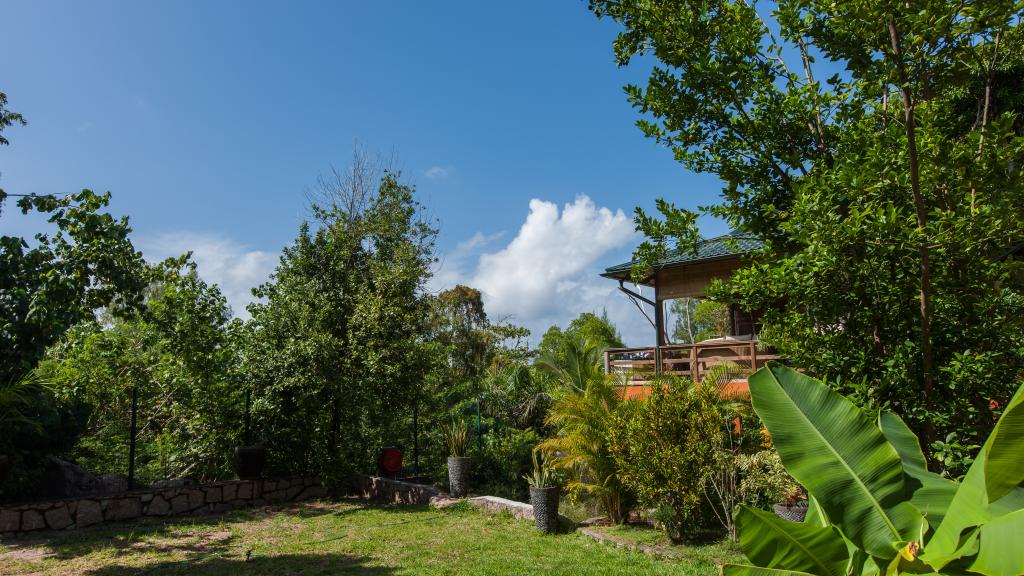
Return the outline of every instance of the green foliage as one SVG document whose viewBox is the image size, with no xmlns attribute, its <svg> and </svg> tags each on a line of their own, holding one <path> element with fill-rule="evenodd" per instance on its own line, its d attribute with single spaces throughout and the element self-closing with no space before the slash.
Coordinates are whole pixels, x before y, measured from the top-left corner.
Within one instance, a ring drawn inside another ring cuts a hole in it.
<svg viewBox="0 0 1024 576">
<path fill-rule="evenodd" d="M 741 479 L 738 488 L 740 500 L 744 503 L 756 508 L 768 509 L 774 504 L 792 500 L 794 496 L 800 493 L 800 487 L 786 470 L 777 452 L 773 448 L 740 455 L 735 461 Z"/>
<path fill-rule="evenodd" d="M 541 442 L 538 446 L 550 467 L 571 476 L 566 487 L 571 496 L 591 495 L 598 498 L 605 513 L 613 522 L 618 523 L 624 520 L 628 498 L 608 442 L 609 436 L 616 421 L 616 415 L 623 401 L 613 383 L 601 374 L 581 381 L 582 388 L 577 388 L 575 378 L 566 384 L 555 398 L 545 421 L 555 430 L 556 435 Z"/>
<path fill-rule="evenodd" d="M 692 1 L 590 0 L 591 10 L 624 26 L 613 46 L 620 65 L 641 53 L 656 60 L 645 86 L 627 86 L 628 99 L 643 116 L 638 124 L 645 134 L 670 149 L 687 169 L 717 174 L 725 183 L 721 203 L 706 210 L 766 242 L 747 268 L 708 295 L 749 309 L 767 309 L 762 338 L 795 364 L 823 377 L 862 406 L 896 411 L 929 444 L 955 431 L 962 446 L 981 444 L 996 413 L 989 402 L 1005 407 L 1024 368 L 1024 305 L 1018 252 L 1024 233 L 1024 181 L 1021 177 L 1024 46 L 1019 4 L 997 0 L 905 4 L 793 1 L 765 5 L 738 0 Z M 640 213 L 636 222 L 649 239 L 636 253 L 641 268 L 648 268 L 669 248 L 694 246 L 694 214 L 663 201 L 658 203 L 659 218 Z M 954 477 L 966 470 L 968 460 L 947 461 L 945 466 Z M 828 62 L 828 78 L 816 61 Z"/>
<path fill-rule="evenodd" d="M 705 340 L 729 335 L 729 310 L 728 305 L 718 302 L 693 298 L 682 298 L 671 301 L 670 310 L 675 319 L 672 336 L 674 341 L 686 344 L 696 343 Z"/>
<path fill-rule="evenodd" d="M 473 486 L 480 486 L 486 493 L 523 501 L 529 496 L 523 488 L 522 478 L 532 470 L 532 455 L 540 439 L 536 431 L 531 428 L 524 429 L 508 428 L 496 429 L 492 427 L 483 437 L 483 450 L 475 459 Z"/>
<path fill-rule="evenodd" d="M 17 428 L 26 427 L 38 432 L 41 424 L 30 416 L 34 400 L 39 396 L 47 392 L 46 385 L 34 370 L 15 381 L 0 382 L 0 454 L 5 454 L 7 450 L 15 447 L 13 441 Z"/>
<path fill-rule="evenodd" d="M 245 383 L 253 388 L 253 424 L 258 436 L 268 450 L 270 473 L 318 472 L 328 482 L 342 482 L 351 471 L 372 469 L 378 449 L 408 437 L 414 403 L 422 401 L 426 377 L 437 363 L 436 347 L 425 345 L 429 304 L 422 291 L 432 265 L 435 230 L 423 219 L 412 188 L 400 182 L 398 175 L 386 172 L 379 180 L 364 172 L 352 181 L 364 185 L 335 188 L 322 206 L 315 207 L 316 223 L 303 225 L 295 242 L 285 249 L 271 281 L 254 291 L 261 300 L 249 307 L 252 317 L 244 329 L 242 355 Z"/>
<path fill-rule="evenodd" d="M 615 327 L 608 318 L 606 311 L 600 316 L 590 312 L 584 312 L 570 322 L 569 326 L 564 330 L 556 326 L 552 326 L 546 331 L 537 347 L 538 354 L 542 356 L 554 357 L 560 360 L 569 352 L 567 348 L 575 342 L 589 342 L 600 348 L 613 347 L 623 347 L 624 345 Z"/>
<path fill-rule="evenodd" d="M 875 419 L 817 380 L 773 363 L 750 378 L 753 406 L 765 424 L 789 473 L 806 488 L 813 506 L 804 524 L 787 522 L 744 506 L 737 513 L 741 545 L 749 560 L 759 567 L 725 566 L 725 575 L 757 574 L 782 571 L 826 575 L 897 573 L 946 574 L 1019 574 L 1024 568 L 1024 550 L 1010 543 L 1024 526 L 1024 477 L 1018 464 L 1024 455 L 1024 385 L 1017 391 L 962 482 L 955 482 L 928 471 L 918 440 L 896 414 L 883 412 Z"/>
<path fill-rule="evenodd" d="M 77 326 L 49 351 L 37 371 L 49 381 L 58 404 L 85 417 L 85 427 L 68 456 L 95 473 L 127 473 L 132 388 L 139 389 L 137 477 L 144 482 L 173 477 L 193 477 L 204 481 L 232 477 L 231 462 L 233 448 L 239 444 L 243 413 L 242 393 L 234 373 L 237 360 L 233 334 L 239 324 L 229 322 L 230 311 L 219 289 L 204 282 L 187 256 L 167 260 L 152 270 L 152 282 L 142 311 L 125 317 L 113 316 L 106 323 L 88 322 Z"/>
<path fill-rule="evenodd" d="M 71 326 L 94 318 L 96 310 L 106 307 L 132 307 L 140 302 L 146 284 L 145 263 L 128 238 L 130 230 L 127 218 L 116 219 L 102 210 L 108 206 L 111 194 L 98 195 L 88 190 L 58 198 L 53 196 L 30 196 L 19 199 L 17 205 L 23 214 L 33 211 L 48 215 L 48 221 L 57 231 L 52 234 L 37 234 L 32 244 L 20 237 L 0 236 L 0 382 L 16 381 L 29 372 L 43 356 L 47 347 L 57 341 Z M 0 208 L 7 195 L 0 191 Z"/>
<path fill-rule="evenodd" d="M 668 513 L 662 516 L 666 531 L 673 540 L 681 540 L 686 534 L 687 521 L 692 519 L 704 497 L 707 481 L 718 465 L 723 444 L 722 415 L 716 406 L 719 397 L 716 389 L 692 384 L 683 380 L 669 380 L 652 386 L 651 396 L 634 410 L 616 415 L 609 433 L 610 451 L 617 467 L 622 484 L 636 493 L 641 503 L 651 507 L 664 507 Z"/>
<path fill-rule="evenodd" d="M 523 477 L 528 483 L 531 488 L 547 488 L 555 486 L 554 477 L 550 468 L 541 462 L 540 452 L 535 450 L 532 454 L 533 469 L 531 475 L 523 475 Z"/>
<path fill-rule="evenodd" d="M 7 108 L 8 99 L 5 93 L 0 92 L 0 145 L 8 145 L 9 141 L 2 135 L 3 130 L 15 124 L 27 125 L 27 123 L 21 114 L 14 112 Z"/>
<path fill-rule="evenodd" d="M 451 424 L 445 427 L 444 432 L 444 440 L 448 451 L 448 455 L 452 457 L 463 457 L 467 455 L 468 451 L 468 427 L 464 422 L 452 420 Z"/>
</svg>

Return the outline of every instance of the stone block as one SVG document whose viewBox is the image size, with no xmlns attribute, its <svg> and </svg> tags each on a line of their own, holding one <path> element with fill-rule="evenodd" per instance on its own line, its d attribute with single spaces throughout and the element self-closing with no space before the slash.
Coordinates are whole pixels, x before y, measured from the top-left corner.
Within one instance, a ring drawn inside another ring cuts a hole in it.
<svg viewBox="0 0 1024 576">
<path fill-rule="evenodd" d="M 171 514 L 180 514 L 189 511 L 189 498 L 187 494 L 180 494 L 171 500 Z"/>
<path fill-rule="evenodd" d="M 44 529 L 46 526 L 43 516 L 37 510 L 29 509 L 22 512 L 21 530 L 26 532 L 29 531 Z"/>
<path fill-rule="evenodd" d="M 171 508 L 168 502 L 160 495 L 156 495 L 149 504 L 146 510 L 146 515 L 153 516 L 164 516 L 170 513 Z"/>
<path fill-rule="evenodd" d="M 297 484 L 292 486 L 288 489 L 286 498 L 289 500 L 293 500 L 297 498 L 299 494 L 303 492 L 304 488 L 301 484 Z"/>
<path fill-rule="evenodd" d="M 245 481 L 238 485 L 237 495 L 237 499 L 248 500 L 253 498 L 253 487 L 252 482 Z"/>
<path fill-rule="evenodd" d="M 99 523 L 103 521 L 103 512 L 99 503 L 92 500 L 81 500 L 78 504 L 75 516 L 75 522 L 78 528 L 84 527 Z"/>
<path fill-rule="evenodd" d="M 143 493 L 140 497 L 140 501 L 143 503 L 147 503 L 153 500 L 154 496 L 154 494 L 150 493 Z"/>
<path fill-rule="evenodd" d="M 50 529 L 57 530 L 65 529 L 73 523 L 72 518 L 66 506 L 62 505 L 60 506 L 49 510 L 44 513 L 45 520 L 47 525 Z"/>
<path fill-rule="evenodd" d="M 234 500 L 237 496 L 238 487 L 237 483 L 228 483 L 223 486 L 222 491 L 222 501 L 229 501 Z"/>
<path fill-rule="evenodd" d="M 221 502 L 223 498 L 222 497 L 223 490 L 221 486 L 211 486 L 205 489 L 205 498 L 206 502 L 212 503 Z"/>
<path fill-rule="evenodd" d="M 264 492 L 274 492 L 277 488 L 277 482 L 272 480 L 265 480 L 262 484 L 262 488 Z"/>
<path fill-rule="evenodd" d="M 0 510 L 0 533 L 13 532 L 20 530 L 21 520 L 21 512 L 14 510 Z"/>
<path fill-rule="evenodd" d="M 105 512 L 104 516 L 106 520 L 127 520 L 136 518 L 142 515 L 142 508 L 141 501 L 136 497 L 125 497 L 108 500 L 104 508 Z"/>
<path fill-rule="evenodd" d="M 204 491 L 199 489 L 192 490 L 189 490 L 187 494 L 189 510 L 193 510 L 202 507 L 206 501 L 206 496 Z"/>
</svg>

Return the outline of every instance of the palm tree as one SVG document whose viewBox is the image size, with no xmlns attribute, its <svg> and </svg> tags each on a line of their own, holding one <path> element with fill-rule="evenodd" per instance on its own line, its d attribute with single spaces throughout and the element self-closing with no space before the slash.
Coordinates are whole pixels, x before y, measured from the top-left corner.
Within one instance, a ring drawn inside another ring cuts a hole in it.
<svg viewBox="0 0 1024 576">
<path fill-rule="evenodd" d="M 536 449 L 543 451 L 551 467 L 572 473 L 572 479 L 566 486 L 571 493 L 593 495 L 598 498 L 604 511 L 613 522 L 620 523 L 624 517 L 623 495 L 624 489 L 619 479 L 617 468 L 608 446 L 608 433 L 614 417 L 624 402 L 611 378 L 602 373 L 600 359 L 604 347 L 585 341 L 570 339 L 561 358 L 547 355 L 538 360 L 538 365 L 552 376 L 561 386 L 547 415 L 546 423 L 557 430 L 557 435 L 540 443 Z"/>
</svg>

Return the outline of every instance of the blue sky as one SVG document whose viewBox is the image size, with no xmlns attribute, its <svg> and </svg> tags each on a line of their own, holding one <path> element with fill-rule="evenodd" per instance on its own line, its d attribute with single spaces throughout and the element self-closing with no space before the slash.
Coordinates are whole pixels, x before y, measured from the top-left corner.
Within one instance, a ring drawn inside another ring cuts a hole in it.
<svg viewBox="0 0 1024 576">
<path fill-rule="evenodd" d="M 659 195 L 691 208 L 714 201 L 721 187 L 715 176 L 690 174 L 635 128 L 636 113 L 625 100 L 621 85 L 645 78 L 644 67 L 617 69 L 612 53 L 615 24 L 594 19 L 582 0 L 535 1 L 506 4 L 486 2 L 6 2 L 0 88 L 30 125 L 5 132 L 12 145 L 0 150 L 0 185 L 10 193 L 74 191 L 84 187 L 113 193 L 113 212 L 130 215 L 136 244 L 152 259 L 194 249 L 203 275 L 221 285 L 237 311 L 244 307 L 250 285 L 263 281 L 307 214 L 304 192 L 330 165 L 345 166 L 355 141 L 392 155 L 440 225 L 439 251 L 442 258 L 432 289 L 466 281 L 484 289 L 491 314 L 529 326 L 537 336 L 551 323 L 564 323 L 582 311 L 606 308 L 630 343 L 650 342 L 654 334 L 647 323 L 598 271 L 627 258 L 638 238 L 630 231 L 633 206 L 651 207 Z M 29 234 L 40 224 L 6 210 L 0 223 L 4 233 Z M 722 222 L 704 221 L 708 236 L 725 231 Z"/>
</svg>

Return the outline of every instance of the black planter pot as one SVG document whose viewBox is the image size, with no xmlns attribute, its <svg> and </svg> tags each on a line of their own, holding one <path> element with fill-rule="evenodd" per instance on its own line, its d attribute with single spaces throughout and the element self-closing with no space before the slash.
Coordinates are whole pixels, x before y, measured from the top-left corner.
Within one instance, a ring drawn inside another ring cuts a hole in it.
<svg viewBox="0 0 1024 576">
<path fill-rule="evenodd" d="M 449 456 L 447 460 L 450 488 L 449 492 L 452 497 L 460 498 L 466 496 L 468 493 L 472 459 L 469 457 L 455 457 Z"/>
<path fill-rule="evenodd" d="M 558 486 L 553 487 L 539 488 L 530 487 L 530 495 L 536 527 L 543 533 L 549 534 L 557 531 L 559 522 L 558 507 L 559 509 L 560 490 Z"/>
<path fill-rule="evenodd" d="M 803 522 L 805 518 L 808 509 L 806 505 L 801 505 L 789 506 L 782 504 L 773 504 L 773 510 L 776 515 L 786 520 L 793 522 Z"/>
<path fill-rule="evenodd" d="M 239 478 L 244 480 L 259 479 L 261 475 L 266 462 L 266 451 L 264 447 L 260 446 L 242 446 L 235 449 L 234 458 L 235 471 Z"/>
</svg>

